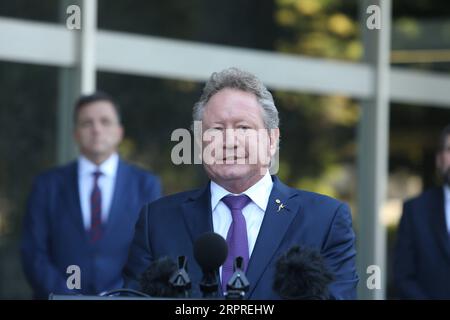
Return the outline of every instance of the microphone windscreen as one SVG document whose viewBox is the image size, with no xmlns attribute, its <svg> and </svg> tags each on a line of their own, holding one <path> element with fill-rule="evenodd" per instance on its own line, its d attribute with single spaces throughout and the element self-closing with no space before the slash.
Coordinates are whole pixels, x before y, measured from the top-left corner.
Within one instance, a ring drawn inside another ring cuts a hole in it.
<svg viewBox="0 0 450 320">
<path fill-rule="evenodd" d="M 324 261 L 320 253 L 316 250 L 303 247 L 303 249 L 297 246 L 292 248 L 277 260 L 275 276 L 273 286 L 273 290 L 279 294 L 281 298 L 286 299 L 320 300 L 329 298 L 328 286 L 333 280 L 333 275 L 328 271 Z"/>
<path fill-rule="evenodd" d="M 168 257 L 163 257 L 159 259 L 152 262 L 144 273 L 142 274 L 140 282 L 141 287 L 141 291 L 153 297 L 176 297 L 177 293 L 175 289 L 171 286 L 169 282 L 170 278 L 177 270 L 177 264 L 173 260 Z"/>
<path fill-rule="evenodd" d="M 213 232 L 209 232 L 202 235 L 195 241 L 194 246 L 194 256 L 198 264 L 199 264 L 203 271 L 214 271 L 218 269 L 225 261 L 227 257 L 228 251 L 228 247 L 226 241 L 218 234 Z"/>
</svg>

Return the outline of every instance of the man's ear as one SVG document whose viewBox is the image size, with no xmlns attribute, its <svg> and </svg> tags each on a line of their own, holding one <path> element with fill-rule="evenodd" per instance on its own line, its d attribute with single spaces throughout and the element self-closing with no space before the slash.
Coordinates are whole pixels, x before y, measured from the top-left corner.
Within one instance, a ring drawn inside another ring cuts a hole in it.
<svg viewBox="0 0 450 320">
<path fill-rule="evenodd" d="M 72 134 L 74 141 L 78 143 L 79 141 L 79 135 L 77 129 L 75 128 L 72 133 Z"/>
<path fill-rule="evenodd" d="M 191 130 L 193 134 L 194 150 L 194 158 L 200 160 L 200 162 L 202 158 L 203 142 L 203 125 L 202 121 L 194 121 L 193 126 L 192 124 Z"/>
<path fill-rule="evenodd" d="M 276 129 L 269 129 L 270 145 L 270 154 L 272 157 L 276 154 L 278 147 L 280 135 L 280 131 L 279 128 L 274 128 Z"/>
<path fill-rule="evenodd" d="M 119 143 L 123 140 L 125 132 L 125 130 L 123 126 L 121 125 L 119 125 Z"/>
<path fill-rule="evenodd" d="M 442 154 L 442 152 L 437 152 L 439 153 L 436 153 L 435 161 L 436 167 L 439 171 L 440 171 L 443 165 Z"/>
<path fill-rule="evenodd" d="M 194 142 L 195 144 L 196 142 L 197 146 L 202 146 L 202 132 L 194 132 L 193 134 L 194 138 Z"/>
</svg>

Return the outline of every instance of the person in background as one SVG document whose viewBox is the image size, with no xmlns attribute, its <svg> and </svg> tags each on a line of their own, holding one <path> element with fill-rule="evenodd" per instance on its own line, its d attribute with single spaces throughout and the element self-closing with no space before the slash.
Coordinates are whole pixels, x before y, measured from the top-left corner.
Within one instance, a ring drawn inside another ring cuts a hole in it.
<svg viewBox="0 0 450 320">
<path fill-rule="evenodd" d="M 80 152 L 78 159 L 64 166 L 51 169 L 37 177 L 34 182 L 30 193 L 23 225 L 21 253 L 24 272 L 33 290 L 35 298 L 46 299 L 50 293 L 59 294 L 97 294 L 105 291 L 122 287 L 121 273 L 127 257 L 139 211 L 144 204 L 158 199 L 161 195 L 161 185 L 158 177 L 122 160 L 118 153 L 118 147 L 123 137 L 119 106 L 108 94 L 100 92 L 80 97 L 76 103 L 74 113 L 74 137 Z M 74 266 L 80 270 L 79 286 L 68 277 L 74 274 Z"/>
<path fill-rule="evenodd" d="M 450 123 L 442 131 L 436 156 L 436 165 L 443 182 L 442 186 L 427 190 L 418 196 L 405 202 L 401 219 L 397 233 L 397 241 L 394 262 L 394 282 L 398 299 L 450 299 L 450 166 Z"/>
</svg>

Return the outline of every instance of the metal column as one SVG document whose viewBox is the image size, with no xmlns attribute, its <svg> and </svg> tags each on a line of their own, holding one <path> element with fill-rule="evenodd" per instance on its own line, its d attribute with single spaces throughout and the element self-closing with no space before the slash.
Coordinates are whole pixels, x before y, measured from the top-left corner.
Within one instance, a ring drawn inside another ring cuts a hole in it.
<svg viewBox="0 0 450 320">
<path fill-rule="evenodd" d="M 96 87 L 96 55 L 95 38 L 97 26 L 97 0 L 63 0 L 60 5 L 60 22 L 65 25 L 67 17 L 66 9 L 70 5 L 78 5 L 81 9 L 81 30 L 73 30 L 69 31 L 77 34 L 73 38 L 76 43 L 73 47 L 77 58 L 77 64 L 70 68 L 61 68 L 59 75 L 57 119 L 57 163 L 62 164 L 74 159 L 77 153 L 77 149 L 73 139 L 73 111 L 74 103 L 81 94 L 85 94 L 93 92 Z"/>
<path fill-rule="evenodd" d="M 373 83 L 374 93 L 372 97 L 361 102 L 361 117 L 358 130 L 358 205 L 357 225 L 358 235 L 357 241 L 358 253 L 357 258 L 359 275 L 361 279 L 358 290 L 358 299 L 384 299 L 386 286 L 386 243 L 385 227 L 381 224 L 380 214 L 386 199 L 388 168 L 389 106 L 389 78 L 390 66 L 389 57 L 390 51 L 391 13 L 391 0 L 363 0 L 361 4 L 361 27 L 364 45 L 364 61 L 373 67 Z M 371 4 L 380 7 L 381 28 L 370 30 L 365 23 L 369 15 L 366 11 Z M 372 265 L 378 266 L 381 273 L 381 289 L 369 289 L 367 285 L 368 277 L 372 274 L 367 274 L 367 268 Z"/>
</svg>

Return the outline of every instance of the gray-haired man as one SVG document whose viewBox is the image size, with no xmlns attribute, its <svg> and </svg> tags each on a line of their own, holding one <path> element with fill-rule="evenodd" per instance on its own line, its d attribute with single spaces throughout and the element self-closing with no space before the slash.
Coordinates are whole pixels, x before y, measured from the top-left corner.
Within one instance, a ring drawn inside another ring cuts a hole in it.
<svg viewBox="0 0 450 320">
<path fill-rule="evenodd" d="M 214 231 L 228 241 L 228 256 L 218 273 L 223 291 L 231 275 L 233 261 L 238 256 L 243 257 L 245 271 L 250 283 L 247 299 L 280 299 L 279 292 L 273 289 L 277 258 L 295 246 L 304 246 L 317 249 L 323 257 L 326 266 L 333 275 L 334 280 L 328 287 L 331 298 L 342 299 L 355 299 L 358 279 L 355 267 L 355 236 L 353 231 L 350 211 L 347 205 L 334 199 L 321 195 L 291 188 L 283 184 L 276 176 L 269 173 L 270 161 L 276 153 L 280 134 L 278 113 L 271 94 L 259 79 L 253 75 L 235 68 L 230 68 L 212 75 L 206 84 L 202 95 L 193 110 L 193 120 L 202 122 L 202 136 L 198 140 L 203 146 L 202 158 L 204 168 L 210 179 L 206 187 L 166 197 L 144 207 L 141 212 L 126 268 L 124 274 L 127 286 L 138 289 L 138 281 L 151 262 L 161 257 L 168 256 L 174 258 L 183 254 L 189 261 L 189 273 L 192 283 L 192 296 L 200 297 L 199 286 L 203 273 L 193 257 L 193 242 L 204 233 Z"/>
</svg>

